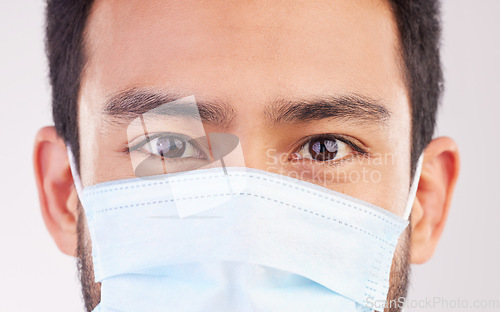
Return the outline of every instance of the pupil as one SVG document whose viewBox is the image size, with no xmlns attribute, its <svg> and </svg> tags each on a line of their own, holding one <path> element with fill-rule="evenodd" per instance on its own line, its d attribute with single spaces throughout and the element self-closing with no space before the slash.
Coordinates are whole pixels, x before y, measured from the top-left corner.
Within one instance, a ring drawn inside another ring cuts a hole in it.
<svg viewBox="0 0 500 312">
<path fill-rule="evenodd" d="M 325 161 L 334 159 L 338 151 L 338 146 L 336 140 L 328 139 L 318 139 L 312 142 L 315 142 L 309 145 L 309 151 L 313 159 L 320 161 Z"/>
<path fill-rule="evenodd" d="M 171 158 L 176 158 L 180 157 L 184 154 L 186 147 L 186 143 L 177 138 L 167 137 L 160 137 L 157 141 L 157 149 L 159 153 L 162 157 Z"/>
</svg>

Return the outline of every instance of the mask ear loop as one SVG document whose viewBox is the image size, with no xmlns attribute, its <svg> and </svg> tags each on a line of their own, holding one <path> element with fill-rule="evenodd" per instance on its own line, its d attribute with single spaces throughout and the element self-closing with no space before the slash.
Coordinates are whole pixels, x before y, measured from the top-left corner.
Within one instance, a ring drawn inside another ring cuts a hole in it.
<svg viewBox="0 0 500 312">
<path fill-rule="evenodd" d="M 71 147 L 68 143 L 66 147 L 70 167 L 74 182 L 74 183 L 79 199 L 82 200 L 82 191 L 83 189 L 81 179 L 79 174 L 76 168 L 76 164 L 74 156 L 72 152 Z"/>
<path fill-rule="evenodd" d="M 407 204 L 405 208 L 403 218 L 407 221 L 409 217 L 412 210 L 413 205 L 416 195 L 420 178 L 422 168 L 423 158 L 423 154 L 421 154 L 417 162 L 415 172 L 409 193 L 408 198 Z"/>
</svg>

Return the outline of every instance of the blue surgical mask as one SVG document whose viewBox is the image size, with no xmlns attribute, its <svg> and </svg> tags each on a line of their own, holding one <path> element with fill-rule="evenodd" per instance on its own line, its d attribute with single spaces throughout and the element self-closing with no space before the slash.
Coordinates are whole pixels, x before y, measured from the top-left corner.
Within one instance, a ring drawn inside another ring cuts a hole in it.
<svg viewBox="0 0 500 312">
<path fill-rule="evenodd" d="M 259 170 L 244 168 L 215 168 L 190 171 L 182 174 L 167 174 L 145 179 L 138 178 L 101 183 L 79 190 L 91 237 L 95 282 L 101 282 L 101 301 L 94 311 L 171 311 L 186 312 L 219 311 L 305 312 L 314 311 L 371 311 L 369 302 L 382 302 L 387 297 L 391 264 L 399 237 L 408 224 L 407 218 L 412 206 L 418 180 L 421 161 L 419 162 L 405 214 L 401 217 L 376 206 L 311 183 Z"/>
</svg>

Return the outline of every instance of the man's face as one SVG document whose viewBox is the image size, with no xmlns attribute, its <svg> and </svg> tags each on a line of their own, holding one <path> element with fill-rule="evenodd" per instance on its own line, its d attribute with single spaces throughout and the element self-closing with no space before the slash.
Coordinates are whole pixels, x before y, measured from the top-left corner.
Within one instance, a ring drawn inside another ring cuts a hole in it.
<svg viewBox="0 0 500 312">
<path fill-rule="evenodd" d="M 302 179 L 366 201 L 401 215 L 406 203 L 410 181 L 410 107 L 399 56 L 396 26 L 388 3 L 382 0 L 300 1 L 108 1 L 95 2 L 90 16 L 86 36 L 86 52 L 89 59 L 83 72 L 79 101 L 81 172 L 84 186 L 106 181 L 134 177 L 134 172 L 130 162 L 130 135 L 127 131 L 128 123 L 109 110 L 110 101 L 123 98 L 122 94 L 149 93 L 180 97 L 194 95 L 198 103 L 213 104 L 225 112 L 225 118 L 204 120 L 203 126 L 207 132 L 226 132 L 236 135 L 241 143 L 245 166 L 279 173 Z M 328 154 L 328 147 L 337 145 L 337 155 Z M 401 244 L 398 255 L 406 255 Z M 319 153 L 313 146 L 324 147 Z M 170 129 L 154 129 L 159 132 Z"/>
</svg>

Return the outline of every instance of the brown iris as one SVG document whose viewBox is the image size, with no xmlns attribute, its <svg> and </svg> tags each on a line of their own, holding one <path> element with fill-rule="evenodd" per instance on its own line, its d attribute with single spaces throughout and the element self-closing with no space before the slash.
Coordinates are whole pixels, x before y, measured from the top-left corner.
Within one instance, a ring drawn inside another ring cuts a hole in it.
<svg viewBox="0 0 500 312">
<path fill-rule="evenodd" d="M 334 159 L 337 155 L 338 149 L 337 141 L 334 139 L 322 138 L 317 139 L 313 140 L 309 143 L 309 152 L 312 159 L 319 161 L 326 161 Z"/>
</svg>

